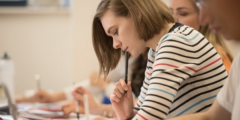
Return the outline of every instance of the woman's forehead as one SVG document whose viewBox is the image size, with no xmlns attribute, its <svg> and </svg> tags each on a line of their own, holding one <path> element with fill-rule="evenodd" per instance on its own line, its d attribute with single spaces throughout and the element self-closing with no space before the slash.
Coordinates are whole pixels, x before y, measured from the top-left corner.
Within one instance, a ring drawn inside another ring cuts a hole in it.
<svg viewBox="0 0 240 120">
<path fill-rule="evenodd" d="M 110 28 L 115 25 L 117 21 L 117 17 L 115 16 L 111 10 L 107 10 L 104 15 L 100 18 L 102 25 L 106 33 L 108 33 L 109 28 Z"/>
</svg>

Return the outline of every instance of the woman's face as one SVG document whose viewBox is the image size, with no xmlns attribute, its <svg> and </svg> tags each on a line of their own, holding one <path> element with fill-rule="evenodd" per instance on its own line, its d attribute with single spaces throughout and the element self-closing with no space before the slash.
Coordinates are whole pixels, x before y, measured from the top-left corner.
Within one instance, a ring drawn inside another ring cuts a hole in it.
<svg viewBox="0 0 240 120">
<path fill-rule="evenodd" d="M 203 25 L 208 25 L 211 30 L 216 33 L 220 34 L 226 39 L 231 39 L 240 40 L 240 33 L 239 35 L 240 27 L 240 15 L 239 13 L 240 9 L 239 4 L 240 6 L 240 1 L 238 0 L 199 0 L 200 4 L 201 2 L 200 23 Z"/>
<path fill-rule="evenodd" d="M 119 17 L 115 16 L 113 12 L 110 10 L 109 10 L 102 16 L 101 21 L 102 25 L 107 35 L 112 37 L 113 39 L 113 47 L 116 49 L 121 49 L 128 52 L 133 56 L 135 56 L 135 57 L 139 55 L 144 51 L 146 47 L 145 42 L 144 40 L 140 40 L 138 37 L 137 31 L 136 31 L 134 22 L 132 18 L 130 17 Z"/>
<path fill-rule="evenodd" d="M 196 7 L 194 5 L 191 0 L 172 0 L 171 3 L 170 8 L 172 11 L 174 17 L 177 23 L 178 22 L 188 26 L 192 27 L 197 30 L 201 29 L 200 28 L 200 26 L 198 18 L 198 11 Z"/>
</svg>

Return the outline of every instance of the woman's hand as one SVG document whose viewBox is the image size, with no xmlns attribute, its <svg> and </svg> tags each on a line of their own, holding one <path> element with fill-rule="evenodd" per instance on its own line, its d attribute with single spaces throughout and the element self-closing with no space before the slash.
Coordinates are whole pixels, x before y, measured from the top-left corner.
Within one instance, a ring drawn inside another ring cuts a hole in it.
<svg viewBox="0 0 240 120">
<path fill-rule="evenodd" d="M 36 92 L 34 96 L 32 97 L 34 98 L 36 102 L 46 103 L 50 103 L 57 102 L 62 100 L 66 100 L 66 98 L 65 93 L 61 91 L 59 92 L 55 92 L 51 93 L 43 90 L 39 90 L 41 91 Z"/>
<path fill-rule="evenodd" d="M 97 72 L 93 72 L 90 76 L 90 84 L 95 87 L 102 88 L 100 89 L 105 90 L 106 86 L 109 84 L 109 80 L 107 78 L 105 81 L 103 76 L 100 76 L 98 79 L 99 73 Z"/>
<path fill-rule="evenodd" d="M 134 116 L 133 107 L 133 100 L 132 93 L 131 82 L 128 82 L 128 84 L 125 83 L 124 79 L 120 79 L 120 81 L 116 83 L 113 93 L 110 98 L 111 102 L 112 102 L 112 106 L 119 120 L 125 120 L 133 117 Z M 126 93 L 125 95 L 125 91 L 127 91 Z"/>
<path fill-rule="evenodd" d="M 32 100 L 33 98 L 35 102 L 48 103 L 55 102 L 54 98 L 54 94 L 52 94 L 46 91 L 42 90 L 38 91 L 37 91 L 32 98 Z"/>
<path fill-rule="evenodd" d="M 68 101 L 64 103 L 63 102 L 62 108 L 62 112 L 63 110 L 64 115 L 69 115 L 71 113 L 76 113 L 76 105 L 74 100 L 70 100 L 72 101 Z M 80 114 L 84 114 L 84 110 L 83 106 L 78 106 L 79 108 L 79 112 Z"/>
<path fill-rule="evenodd" d="M 45 103 L 49 103 L 54 101 L 53 98 L 53 94 L 51 94 L 48 92 L 44 90 L 39 90 L 41 91 L 36 91 L 32 96 L 28 97 L 23 96 L 19 97 L 16 98 L 16 102 L 19 103 L 29 103 L 27 102 L 32 103 L 36 102 Z"/>
<path fill-rule="evenodd" d="M 101 109 L 99 104 L 95 101 L 92 95 L 88 90 L 81 86 L 77 87 L 72 93 L 73 97 L 78 101 L 80 107 L 84 108 L 84 95 L 86 94 L 88 96 L 89 110 L 90 113 L 96 115 L 102 115 Z"/>
</svg>

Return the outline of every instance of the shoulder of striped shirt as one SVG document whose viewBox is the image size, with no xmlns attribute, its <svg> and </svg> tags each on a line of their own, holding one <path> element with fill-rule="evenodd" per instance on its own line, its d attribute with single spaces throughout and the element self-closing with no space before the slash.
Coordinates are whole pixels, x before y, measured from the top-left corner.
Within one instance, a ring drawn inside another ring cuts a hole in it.
<svg viewBox="0 0 240 120">
<path fill-rule="evenodd" d="M 161 44 L 162 46 L 162 43 L 172 40 L 180 40 L 178 41 L 186 44 L 189 44 L 189 41 L 192 41 L 198 38 L 199 39 L 204 38 L 204 36 L 202 36 L 200 32 L 197 31 L 190 27 L 184 25 L 184 28 L 182 25 L 181 30 L 178 30 L 177 29 L 180 27 L 175 28 L 172 32 L 171 32 L 163 36 L 160 40 L 157 46 L 156 47 L 156 51 L 152 50 L 154 49 L 149 49 L 148 59 L 149 57 L 151 61 L 154 57 L 155 59 L 155 53 L 158 53 L 158 49 L 159 51 Z M 187 29 L 191 29 L 188 31 L 192 31 L 190 32 L 186 32 L 184 33 L 185 29 L 186 31 Z M 192 48 L 195 49 L 195 47 Z M 175 31 L 177 30 L 177 32 Z M 190 33 L 192 34 L 189 34 Z M 187 34 L 189 35 L 186 35 Z"/>
<path fill-rule="evenodd" d="M 162 42 L 163 42 L 170 39 L 177 39 L 187 41 L 189 41 L 187 42 L 195 40 L 196 38 L 203 37 L 200 32 L 197 31 L 192 28 L 187 28 L 190 29 L 190 32 L 184 32 L 180 31 L 176 32 L 171 32 L 163 36 L 161 40 L 159 41 Z"/>
<path fill-rule="evenodd" d="M 186 36 L 178 32 L 174 33 L 169 33 L 163 36 L 159 42 L 157 47 L 156 52 L 157 53 L 160 48 L 160 47 L 162 44 L 163 43 L 172 40 L 170 41 L 175 40 L 180 40 L 178 41 L 184 43 L 189 44 L 189 41 L 194 41 L 196 39 L 201 39 L 202 37 L 204 38 L 204 36 L 203 36 L 202 36 L 200 32 L 196 32 L 196 31 L 195 29 L 193 34 L 192 32 L 193 35 L 190 35 Z M 150 51 L 151 55 L 152 54 L 151 52 L 153 51 Z"/>
<path fill-rule="evenodd" d="M 181 40 L 178 42 L 181 42 L 187 44 L 189 44 L 186 42 L 190 41 L 193 41 L 194 39 L 199 38 L 200 33 L 198 32 L 197 31 L 196 35 L 195 35 L 191 37 L 182 35 L 184 34 L 178 33 L 169 33 L 163 36 L 156 47 L 156 51 L 150 48 L 149 51 L 148 58 L 156 58 L 155 57 L 155 53 L 158 53 L 158 49 L 159 51 L 161 44 L 162 46 L 162 43 L 172 40 Z M 193 48 L 195 49 L 194 46 Z M 151 60 L 153 59 L 149 59 Z"/>
</svg>

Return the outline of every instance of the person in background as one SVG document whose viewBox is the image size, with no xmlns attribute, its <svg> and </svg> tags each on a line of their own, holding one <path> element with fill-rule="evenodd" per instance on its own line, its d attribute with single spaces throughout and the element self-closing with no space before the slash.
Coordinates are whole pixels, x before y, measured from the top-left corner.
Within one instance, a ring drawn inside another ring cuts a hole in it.
<svg viewBox="0 0 240 120">
<path fill-rule="evenodd" d="M 86 79 L 82 81 L 75 83 L 74 87 L 82 86 L 90 92 L 97 103 L 111 104 L 109 98 L 114 87 L 116 82 L 121 78 L 125 77 L 124 76 L 125 57 L 123 55 L 119 63 L 116 68 L 113 71 L 112 70 L 105 81 L 103 76 L 100 76 L 98 79 L 99 73 L 95 71 L 90 74 L 89 79 Z M 16 100 L 16 103 L 30 103 L 35 102 L 46 103 L 50 103 L 62 101 L 67 100 L 71 100 L 73 99 L 72 94 L 71 94 L 74 89 L 72 83 L 70 83 L 70 85 L 62 90 L 60 91 L 49 91 L 45 90 L 35 91 L 30 91 L 30 93 L 27 92 L 26 95 L 17 96 L 15 100 Z M 131 73 L 131 67 L 133 63 L 135 60 L 135 58 L 130 58 L 129 65 L 129 70 Z"/>
<path fill-rule="evenodd" d="M 89 103 L 93 106 L 89 108 L 91 114 L 99 115 L 103 115 L 104 110 L 99 112 L 95 111 L 99 108 L 100 104 L 102 106 L 106 106 L 100 102 L 96 97 L 97 94 L 103 95 L 100 93 L 102 92 L 96 93 L 97 90 L 105 90 L 105 93 L 110 94 L 111 94 L 112 88 L 115 84 L 110 82 L 109 78 L 116 79 L 121 79 L 117 76 L 122 75 L 123 78 L 124 76 L 125 57 L 123 56 L 115 70 L 111 71 L 111 73 L 107 76 L 109 76 L 105 82 L 103 77 L 101 77 L 96 81 L 98 74 L 97 72 L 93 72 L 90 76 L 88 81 L 88 79 L 78 83 L 75 85 L 84 92 L 83 93 L 88 95 L 89 97 Z M 49 92 L 44 90 L 37 92 L 31 97 L 23 99 L 18 99 L 17 101 L 18 103 L 27 102 L 33 102 L 50 103 L 62 101 L 65 101 L 62 106 L 63 113 L 67 115 L 73 112 L 76 112 L 75 106 L 75 102 L 72 97 L 71 93 L 73 90 L 72 86 L 68 86 L 70 87 L 66 87 L 63 91 L 57 92 Z M 137 97 L 140 93 L 140 89 L 143 83 L 144 77 L 145 68 L 146 68 L 148 49 L 146 49 L 143 54 L 142 54 L 136 58 L 130 58 L 129 73 L 129 78 L 132 82 L 133 94 Z M 80 113 L 84 114 L 84 111 L 83 104 L 80 104 L 79 109 Z M 87 88 L 84 86 L 89 84 L 93 87 L 89 88 Z M 135 104 L 136 102 L 138 100 L 135 100 Z"/>
<path fill-rule="evenodd" d="M 232 61 L 233 61 L 233 57 L 229 50 L 225 44 L 225 43 L 221 36 L 214 33 L 209 29 L 207 25 L 204 26 L 200 25 L 199 20 L 199 7 L 200 7 L 197 1 L 198 0 L 171 0 L 170 8 L 176 21 L 185 25 L 192 27 L 197 30 L 201 32 L 209 41 L 214 47 L 222 58 L 223 62 L 224 65 L 228 73 L 229 73 Z"/>
<path fill-rule="evenodd" d="M 240 73 L 239 75 L 240 67 L 240 53 L 238 53 L 238 54 L 235 58 L 231 67 L 229 76 L 220 92 L 219 93 L 216 100 L 215 101 L 208 111 L 207 111 L 203 113 L 186 115 L 175 118 L 168 120 L 240 120 L 240 113 L 239 115 L 240 107 Z M 240 1 L 238 0 L 198 0 L 199 3 L 201 7 L 200 12 L 200 23 L 203 25 L 208 25 L 210 29 L 216 33 L 220 34 L 225 38 L 229 40 L 234 40 L 240 42 L 240 33 L 239 35 L 240 27 L 240 15 L 239 13 L 240 9 L 239 4 L 240 6 Z"/>
<path fill-rule="evenodd" d="M 144 73 L 145 71 L 147 60 L 147 56 L 149 49 L 146 49 L 143 54 L 139 55 L 138 57 L 134 59 L 133 63 L 131 65 L 129 72 L 129 80 L 132 82 L 131 87 L 134 89 L 132 90 L 135 96 L 139 96 L 141 90 L 140 90 L 143 83 L 143 81 L 145 77 Z M 89 102 L 90 108 L 89 106 L 90 112 L 90 113 L 94 115 L 98 115 L 108 117 L 112 117 L 112 115 L 110 115 L 114 113 L 106 113 L 108 112 L 104 110 L 104 108 L 109 107 L 111 107 L 111 105 L 106 105 L 97 103 L 93 98 L 93 95 L 86 89 L 82 86 L 80 86 L 77 88 L 80 94 L 81 92 L 82 98 L 84 94 L 87 94 L 88 96 Z M 63 104 L 62 109 L 64 113 L 65 114 L 67 115 L 73 112 L 76 112 L 75 105 L 74 101 L 68 101 L 67 103 Z M 83 100 L 81 100 L 80 103 L 79 110 L 83 112 L 84 114 L 83 106 Z M 135 105 L 137 100 L 137 98 L 134 103 Z"/>
<path fill-rule="evenodd" d="M 133 104 L 131 82 L 125 83 L 124 79 L 120 79 L 116 84 L 110 99 L 112 103 L 112 107 L 104 109 L 109 112 L 114 111 L 114 117 L 120 120 L 124 119 L 143 120 L 159 120 L 174 117 L 180 115 L 204 111 L 209 108 L 218 92 L 221 88 L 224 82 L 227 77 L 227 73 L 223 65 L 221 58 L 214 48 L 202 34 L 190 27 L 176 23 L 168 7 L 160 0 L 102 0 L 99 5 L 93 20 L 92 31 L 93 45 L 100 64 L 100 73 L 106 76 L 118 63 L 121 51 L 129 52 L 133 57 L 141 54 L 143 48 L 150 48 L 148 55 L 147 67 L 146 68 L 145 77 L 137 103 L 133 111 Z M 80 91 L 76 89 L 73 94 L 76 99 L 81 101 Z"/>
</svg>

